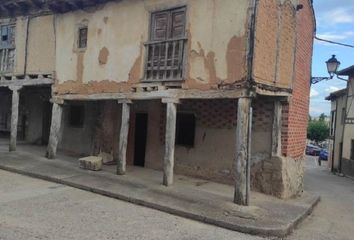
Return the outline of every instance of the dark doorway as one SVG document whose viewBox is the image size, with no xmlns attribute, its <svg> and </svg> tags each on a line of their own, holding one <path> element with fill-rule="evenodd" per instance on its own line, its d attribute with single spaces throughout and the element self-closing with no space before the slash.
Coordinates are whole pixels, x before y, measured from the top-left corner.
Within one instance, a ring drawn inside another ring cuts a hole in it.
<svg viewBox="0 0 354 240">
<path fill-rule="evenodd" d="M 144 113 L 136 113 L 135 120 L 135 134 L 134 155 L 134 165 L 144 167 L 145 165 L 145 153 L 146 149 L 147 133 L 148 118 L 148 114 Z"/>
<path fill-rule="evenodd" d="M 43 104 L 43 108 L 42 131 L 42 143 L 43 145 L 47 145 L 49 141 L 50 131 L 51 123 L 52 109 L 52 105 L 49 101 L 45 101 Z"/>
</svg>

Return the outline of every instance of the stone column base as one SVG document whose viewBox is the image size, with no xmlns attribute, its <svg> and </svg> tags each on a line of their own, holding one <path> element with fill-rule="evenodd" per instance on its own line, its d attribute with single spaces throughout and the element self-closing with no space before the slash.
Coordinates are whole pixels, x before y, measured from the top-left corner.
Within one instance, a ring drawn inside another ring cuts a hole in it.
<svg viewBox="0 0 354 240">
<path fill-rule="evenodd" d="M 271 157 L 270 159 L 260 162 L 252 166 L 251 175 L 251 184 L 253 189 L 260 192 L 278 197 L 278 198 L 285 199 L 292 198 L 298 196 L 303 192 L 304 184 L 304 159 L 300 159 L 296 160 L 291 158 L 281 157 Z"/>
</svg>

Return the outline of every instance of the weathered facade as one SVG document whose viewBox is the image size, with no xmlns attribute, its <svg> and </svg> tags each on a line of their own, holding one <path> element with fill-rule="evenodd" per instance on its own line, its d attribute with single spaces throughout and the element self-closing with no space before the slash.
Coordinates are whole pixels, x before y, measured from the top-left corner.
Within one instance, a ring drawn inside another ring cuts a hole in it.
<svg viewBox="0 0 354 240">
<path fill-rule="evenodd" d="M 1 2 L 0 14 L 4 25 L 10 23 L 14 25 L 16 47 L 13 68 L 2 75 L 1 86 L 10 87 L 45 80 L 52 85 L 52 107 L 51 130 L 47 154 L 48 158 L 55 158 L 57 149 L 80 155 L 103 155 L 107 161 L 117 161 L 117 174 L 125 174 L 127 164 L 163 170 L 164 174 L 163 182 L 166 186 L 173 184 L 173 172 L 235 185 L 235 203 L 247 204 L 250 187 L 265 193 L 288 199 L 301 193 L 303 189 L 303 164 L 309 96 L 309 82 L 315 21 L 311 0 L 271 0 L 267 1 L 241 0 L 162 0 L 80 1 L 72 0 L 22 1 Z M 12 125 L 17 125 L 15 119 L 18 108 L 13 100 L 12 109 L 13 114 Z M 12 98 L 19 98 L 13 90 Z M 16 132 L 14 127 L 11 140 Z"/>
<path fill-rule="evenodd" d="M 332 93 L 325 99 L 331 101 L 331 122 L 330 135 L 331 137 L 329 151 L 329 166 L 333 172 L 340 173 L 350 177 L 354 177 L 354 111 L 352 103 L 353 99 L 354 70 L 354 66 L 353 66 L 338 72 L 339 75 L 348 76 L 347 88 Z"/>
</svg>

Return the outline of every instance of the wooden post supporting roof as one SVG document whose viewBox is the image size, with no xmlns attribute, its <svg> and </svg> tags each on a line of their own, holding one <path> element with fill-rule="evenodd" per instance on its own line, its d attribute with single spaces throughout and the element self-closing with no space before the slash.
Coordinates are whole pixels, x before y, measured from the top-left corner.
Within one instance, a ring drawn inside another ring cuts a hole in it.
<svg viewBox="0 0 354 240">
<path fill-rule="evenodd" d="M 129 130 L 130 112 L 130 107 L 131 101 L 127 100 L 125 101 L 120 101 L 118 102 L 122 104 L 122 116 L 120 132 L 119 145 L 119 153 L 117 165 L 117 174 L 120 175 L 124 175 L 126 172 L 126 163 L 127 147 Z"/>
<path fill-rule="evenodd" d="M 19 92 L 22 87 L 16 86 L 12 86 L 10 87 L 9 87 L 12 92 L 12 99 L 11 124 L 10 143 L 9 147 L 9 151 L 16 151 L 17 140 L 18 124 L 19 106 L 19 102 L 20 94 Z"/>
<path fill-rule="evenodd" d="M 274 105 L 274 115 L 273 120 L 272 139 L 272 156 L 280 156 L 281 154 L 281 140 L 282 120 L 282 105 L 280 101 L 279 100 L 275 100 Z"/>
<path fill-rule="evenodd" d="M 252 117 L 251 98 L 240 98 L 238 101 L 237 124 L 236 135 L 236 146 L 235 171 L 235 186 L 234 203 L 245 206 L 249 206 L 250 182 L 250 167 L 251 147 L 250 149 L 251 141 L 251 129 Z"/>
<path fill-rule="evenodd" d="M 168 186 L 169 186 L 173 184 L 174 171 L 175 146 L 176 124 L 177 110 L 177 106 L 178 100 L 174 99 L 163 99 L 162 101 L 167 104 L 166 119 L 166 123 L 165 146 L 164 166 L 163 185 Z"/>
<path fill-rule="evenodd" d="M 56 158 L 58 144 L 60 140 L 62 132 L 61 133 L 62 129 L 61 123 L 62 125 L 62 120 L 63 106 L 57 103 L 53 103 L 51 124 L 49 141 L 46 154 L 47 158 L 52 159 Z"/>
</svg>

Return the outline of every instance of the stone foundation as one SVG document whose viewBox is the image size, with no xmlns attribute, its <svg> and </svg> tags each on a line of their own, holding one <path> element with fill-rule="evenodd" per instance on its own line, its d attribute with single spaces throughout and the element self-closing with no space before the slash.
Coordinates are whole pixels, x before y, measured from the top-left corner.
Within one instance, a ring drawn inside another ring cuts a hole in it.
<svg viewBox="0 0 354 240">
<path fill-rule="evenodd" d="M 252 168 L 251 175 L 251 180 L 252 188 L 263 193 L 275 196 L 284 199 L 295 197 L 301 194 L 303 191 L 304 184 L 303 183 L 304 172 L 303 161 L 302 159 L 296 160 L 290 158 L 282 157 L 273 157 L 268 160 L 256 163 Z"/>
</svg>

